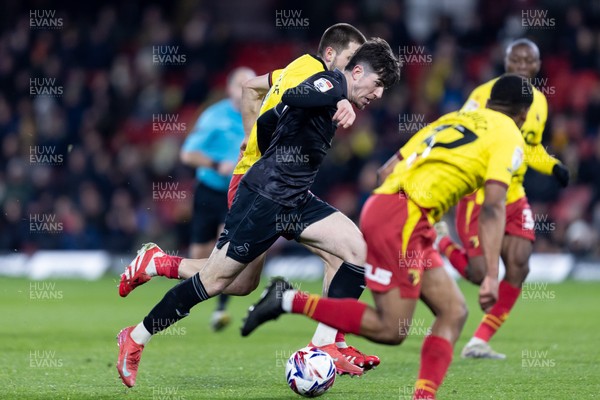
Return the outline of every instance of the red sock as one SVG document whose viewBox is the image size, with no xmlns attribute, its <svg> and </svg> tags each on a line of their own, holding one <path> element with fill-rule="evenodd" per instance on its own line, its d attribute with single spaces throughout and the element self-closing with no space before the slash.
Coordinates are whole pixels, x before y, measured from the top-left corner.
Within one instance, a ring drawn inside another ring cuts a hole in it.
<svg viewBox="0 0 600 400">
<path fill-rule="evenodd" d="M 338 330 L 338 331 L 335 338 L 335 342 L 338 343 L 345 342 L 345 334 L 342 332 Z"/>
<path fill-rule="evenodd" d="M 449 260 L 451 264 L 463 278 L 468 279 L 466 274 L 466 270 L 468 265 L 468 258 L 465 250 L 461 247 L 453 242 L 450 238 L 446 236 L 439 241 L 438 247 L 444 254 Z"/>
<path fill-rule="evenodd" d="M 424 340 L 421 352 L 421 361 L 418 379 L 415 385 L 415 392 L 413 398 L 414 400 L 431 399 L 435 399 L 436 393 L 444 378 L 452 359 L 453 351 L 453 346 L 449 341 L 439 336 L 429 335 Z"/>
<path fill-rule="evenodd" d="M 512 286 L 507 282 L 503 280 L 499 285 L 498 300 L 488 314 L 484 315 L 483 319 L 473 336 L 488 342 L 508 317 L 510 311 L 516 302 L 521 292 L 521 289 Z"/>
<path fill-rule="evenodd" d="M 184 257 L 173 256 L 169 255 L 165 255 L 160 257 L 155 257 L 154 262 L 156 267 L 157 275 L 166 277 L 170 279 L 179 279 L 179 266 Z"/>
<path fill-rule="evenodd" d="M 312 319 L 348 333 L 360 334 L 362 316 L 368 306 L 355 299 L 341 299 L 321 298 L 320 296 L 298 291 L 295 295 L 292 302 L 292 313 L 303 314 Z"/>
</svg>

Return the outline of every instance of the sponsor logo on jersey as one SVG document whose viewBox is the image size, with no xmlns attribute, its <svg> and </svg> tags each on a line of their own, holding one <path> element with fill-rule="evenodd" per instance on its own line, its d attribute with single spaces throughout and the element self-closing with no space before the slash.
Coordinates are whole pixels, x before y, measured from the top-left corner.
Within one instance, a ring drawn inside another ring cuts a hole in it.
<svg viewBox="0 0 600 400">
<path fill-rule="evenodd" d="M 387 270 L 375 267 L 369 264 L 366 264 L 365 269 L 365 274 L 366 278 L 383 285 L 389 285 L 391 281 L 392 272 Z"/>
</svg>

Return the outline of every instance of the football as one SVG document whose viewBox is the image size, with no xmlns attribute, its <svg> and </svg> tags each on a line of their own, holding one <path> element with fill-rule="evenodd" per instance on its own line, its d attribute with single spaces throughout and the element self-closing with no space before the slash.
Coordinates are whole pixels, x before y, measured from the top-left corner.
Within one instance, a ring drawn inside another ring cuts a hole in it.
<svg viewBox="0 0 600 400">
<path fill-rule="evenodd" d="M 323 394 L 334 384 L 336 373 L 334 362 L 330 355 L 314 347 L 312 348 L 304 348 L 297 351 L 289 357 L 286 367 L 286 379 L 289 386 L 293 391 L 302 396 L 307 397 L 317 397 Z"/>
</svg>

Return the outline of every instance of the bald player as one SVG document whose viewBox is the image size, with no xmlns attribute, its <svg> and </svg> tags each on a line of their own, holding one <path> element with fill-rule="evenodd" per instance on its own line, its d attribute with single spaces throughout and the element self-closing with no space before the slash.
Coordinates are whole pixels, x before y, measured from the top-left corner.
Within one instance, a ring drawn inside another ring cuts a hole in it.
<svg viewBox="0 0 600 400">
<path fill-rule="evenodd" d="M 414 399 L 434 399 L 451 362 L 454 344 L 459 337 L 467 315 L 464 299 L 455 282 L 444 269 L 441 255 L 432 247 L 436 236 L 433 225 L 465 195 L 483 187 L 485 198 L 479 218 L 481 238 L 485 250 L 486 276 L 481 288 L 479 301 L 482 308 L 488 311 L 497 299 L 499 256 L 505 220 L 505 196 L 513 175 L 521 167 L 524 143 L 518 128 L 523 124 L 533 97 L 529 83 L 514 75 L 502 76 L 494 85 L 486 108 L 449 113 L 418 132 L 398 152 L 390 164 L 393 170 L 368 199 L 361 214 L 360 227 L 367 245 L 366 282 L 373 295 L 375 308 L 354 299 L 328 299 L 295 290 L 280 283 L 270 285 L 258 303 L 251 307 L 241 332 L 246 336 L 263 323 L 286 312 L 300 314 L 350 333 L 360 335 L 378 343 L 398 345 L 407 337 L 417 301 L 420 297 L 436 316 L 430 333 L 423 342 L 419 374 L 415 386 Z"/>
<path fill-rule="evenodd" d="M 529 261 L 532 251 L 532 245 L 535 240 L 535 222 L 523 186 L 523 181 L 528 166 L 545 175 L 553 175 L 564 188 L 569 182 L 569 172 L 559 160 L 549 155 L 541 143 L 548 112 L 547 102 L 543 93 L 532 85 L 533 89 L 533 102 L 521 130 L 525 143 L 525 162 L 513 178 L 507 191 L 506 208 L 506 223 L 501 254 L 507 272 L 499 286 L 499 299 L 495 306 L 486 314 L 473 336 L 462 351 L 462 358 L 475 358 L 504 359 L 506 355 L 495 352 L 488 342 L 507 319 L 520 294 L 522 286 L 529 272 Z M 464 278 L 477 285 L 482 283 L 486 274 L 485 261 L 477 222 L 484 199 L 484 191 L 480 190 L 460 200 L 456 210 L 456 228 L 463 247 L 453 242 L 448 235 L 448 230 L 444 222 L 437 224 L 438 235 L 441 239 L 438 245 L 440 251 L 446 255 L 452 265 Z M 539 72 L 541 64 L 539 50 L 536 44 L 527 39 L 518 39 L 509 44 L 506 50 L 505 61 L 506 72 L 515 74 L 531 82 Z M 490 96 L 491 90 L 498 77 L 477 87 L 471 94 L 462 109 L 472 110 L 484 107 Z"/>
</svg>

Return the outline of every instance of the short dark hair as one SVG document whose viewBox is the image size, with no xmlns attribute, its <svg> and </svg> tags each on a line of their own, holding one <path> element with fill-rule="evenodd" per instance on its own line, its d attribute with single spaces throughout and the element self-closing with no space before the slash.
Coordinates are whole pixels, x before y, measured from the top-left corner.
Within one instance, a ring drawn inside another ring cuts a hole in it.
<svg viewBox="0 0 600 400">
<path fill-rule="evenodd" d="M 533 101 L 533 88 L 527 79 L 515 74 L 504 74 L 495 82 L 491 90 L 489 105 L 504 107 L 510 116 L 516 116 L 525 108 L 530 107 Z"/>
<path fill-rule="evenodd" d="M 384 39 L 378 38 L 372 38 L 358 48 L 356 52 L 350 60 L 344 70 L 350 71 L 358 64 L 362 65 L 378 75 L 384 87 L 389 88 L 398 82 L 400 78 L 402 63 L 393 53 L 389 45 Z"/>
<path fill-rule="evenodd" d="M 327 47 L 332 47 L 335 51 L 339 53 L 347 49 L 351 42 L 355 42 L 360 45 L 366 42 L 366 38 L 358 29 L 351 25 L 346 23 L 340 23 L 333 25 L 326 29 L 321 38 L 318 49 L 318 54 L 322 56 Z"/>
</svg>

